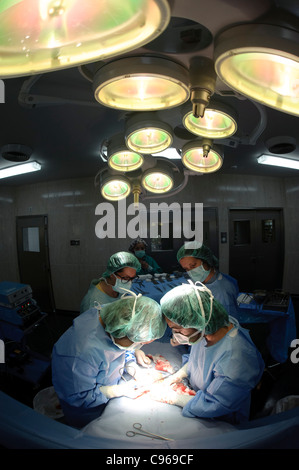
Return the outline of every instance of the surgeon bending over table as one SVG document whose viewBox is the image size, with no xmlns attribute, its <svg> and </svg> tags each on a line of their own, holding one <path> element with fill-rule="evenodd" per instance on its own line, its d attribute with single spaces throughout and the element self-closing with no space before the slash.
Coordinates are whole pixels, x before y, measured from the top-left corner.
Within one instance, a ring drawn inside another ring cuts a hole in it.
<svg viewBox="0 0 299 470">
<path fill-rule="evenodd" d="M 119 300 L 105 305 L 99 310 L 93 308 L 81 314 L 74 320 L 73 324 L 60 338 L 54 346 L 52 356 L 52 381 L 68 424 L 80 428 L 101 415 L 109 399 L 122 396 L 131 397 L 132 389 L 132 382 L 119 383 L 125 369 L 130 373 L 131 367 L 136 372 L 138 368 L 132 359 L 132 353 L 143 345 L 163 336 L 166 328 L 166 323 L 161 313 L 160 305 L 154 300 L 141 295 L 131 292 Z"/>
<path fill-rule="evenodd" d="M 184 417 L 214 418 L 236 424 L 249 420 L 251 391 L 259 382 L 263 373 L 264 365 L 263 359 L 251 339 L 248 331 L 240 326 L 236 319 L 228 315 L 222 305 L 214 299 L 210 289 L 198 282 L 194 284 L 190 280 L 189 283 L 176 287 L 164 295 L 160 301 L 162 312 L 165 316 L 168 325 L 172 330 L 174 342 L 181 344 L 187 344 L 191 346 L 191 350 L 187 357 L 187 361 L 179 371 L 166 379 L 162 383 L 152 387 L 151 394 L 152 399 L 183 407 L 182 412 Z M 196 392 L 195 396 L 181 395 L 173 390 L 170 385 L 188 377 L 191 386 Z"/>
</svg>

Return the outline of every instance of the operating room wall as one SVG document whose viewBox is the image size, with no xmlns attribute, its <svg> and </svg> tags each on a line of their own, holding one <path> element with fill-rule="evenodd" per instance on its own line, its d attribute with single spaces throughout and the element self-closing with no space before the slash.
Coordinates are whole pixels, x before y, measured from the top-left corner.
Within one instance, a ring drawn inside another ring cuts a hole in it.
<svg viewBox="0 0 299 470">
<path fill-rule="evenodd" d="M 66 180 L 0 189 L 1 227 L 0 255 L 1 269 L 0 280 L 19 281 L 16 242 L 16 216 L 47 214 L 49 223 L 49 250 L 52 280 L 56 309 L 78 311 L 80 302 L 88 287 L 91 279 L 99 276 L 105 269 L 109 256 L 118 250 L 127 250 L 130 239 L 109 238 L 99 239 L 95 233 L 95 226 L 100 217 L 95 214 L 95 208 L 100 202 L 104 202 L 94 184 L 93 178 Z M 229 208 L 282 208 L 284 212 L 285 238 L 285 259 L 283 288 L 295 294 L 299 294 L 299 263 L 297 202 L 299 194 L 299 178 L 282 178 L 215 174 L 200 176 L 189 176 L 187 187 L 179 193 L 171 197 L 161 199 L 151 198 L 143 201 L 147 207 L 152 202 L 169 202 L 189 203 L 202 202 L 207 207 L 217 207 L 219 232 L 228 232 Z M 219 243 L 220 270 L 229 271 L 229 243 L 223 244 Z M 71 240 L 80 240 L 80 245 L 71 245 Z"/>
</svg>

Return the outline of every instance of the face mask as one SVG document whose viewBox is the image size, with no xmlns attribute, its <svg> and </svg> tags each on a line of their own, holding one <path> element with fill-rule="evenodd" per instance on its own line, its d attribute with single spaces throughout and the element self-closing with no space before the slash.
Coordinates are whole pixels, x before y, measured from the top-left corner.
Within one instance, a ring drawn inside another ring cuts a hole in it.
<svg viewBox="0 0 299 470">
<path fill-rule="evenodd" d="M 177 343 L 181 344 L 182 345 L 192 345 L 196 343 L 201 339 L 202 339 L 202 335 L 196 342 L 190 342 L 190 339 L 195 336 L 198 335 L 199 332 L 197 331 L 195 332 L 189 336 L 187 336 L 177 332 L 173 332 L 173 337 L 172 339 L 174 344 Z"/>
<path fill-rule="evenodd" d="M 204 265 L 201 265 L 197 267 L 189 271 L 188 270 L 188 275 L 190 276 L 193 281 L 194 282 L 198 282 L 196 281 L 203 282 L 207 278 L 211 270 L 205 270 L 203 266 Z"/>
<path fill-rule="evenodd" d="M 114 286 L 112 286 L 112 289 L 116 292 L 123 294 L 127 291 L 125 290 L 130 290 L 132 285 L 132 282 L 130 281 L 122 282 L 122 280 L 114 275 L 116 279 L 116 282 Z"/>
<path fill-rule="evenodd" d="M 139 250 L 135 251 L 135 253 L 136 257 L 141 258 L 143 258 L 145 255 L 145 250 Z"/>
</svg>

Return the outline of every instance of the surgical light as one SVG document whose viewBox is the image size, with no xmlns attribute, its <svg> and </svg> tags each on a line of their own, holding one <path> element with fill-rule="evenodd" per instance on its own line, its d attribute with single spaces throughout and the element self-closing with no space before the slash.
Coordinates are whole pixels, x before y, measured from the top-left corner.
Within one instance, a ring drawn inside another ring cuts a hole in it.
<svg viewBox="0 0 299 470">
<path fill-rule="evenodd" d="M 174 181 L 171 170 L 162 165 L 160 165 L 147 170 L 142 174 L 142 178 L 141 183 L 144 188 L 150 192 L 158 194 L 166 193 L 172 189 L 174 184 Z"/>
<path fill-rule="evenodd" d="M 207 140 L 203 139 L 204 140 L 196 140 L 189 142 L 183 146 L 182 151 L 182 163 L 189 169 L 195 172 L 204 173 L 211 173 L 216 171 L 220 169 L 223 163 L 223 158 L 219 149 L 215 146 L 212 147 L 212 143 Z"/>
<path fill-rule="evenodd" d="M 258 163 L 261 164 L 275 166 L 293 169 L 299 170 L 299 160 L 281 157 L 270 155 L 261 155 L 261 156 L 257 158 Z"/>
<path fill-rule="evenodd" d="M 183 122 L 184 127 L 192 133 L 199 136 L 214 139 L 220 139 L 232 136 L 237 131 L 237 119 L 236 114 L 233 110 L 222 104 L 211 103 L 205 110 L 203 117 L 195 117 L 191 110 L 184 115 Z"/>
<path fill-rule="evenodd" d="M 1 169 L 0 170 L 0 179 L 4 178 L 18 175 L 41 170 L 41 166 L 38 162 L 34 161 L 33 161 L 22 164 L 13 166 Z"/>
<path fill-rule="evenodd" d="M 131 111 L 153 111 L 171 108 L 182 104 L 188 100 L 190 95 L 189 84 L 189 74 L 186 68 L 182 65 L 167 58 L 149 56 L 145 56 L 129 57 L 118 59 L 101 66 L 95 74 L 93 81 L 93 87 L 95 98 L 102 105 L 113 108 Z"/>
<path fill-rule="evenodd" d="M 108 165 L 114 170 L 127 172 L 135 170 L 142 166 L 144 160 L 143 156 L 139 153 L 135 151 L 131 150 L 127 148 L 122 133 L 111 138 L 111 140 L 107 146 L 107 151 Z"/>
<path fill-rule="evenodd" d="M 75 66 L 79 64 L 88 63 L 128 52 L 140 47 L 157 38 L 166 28 L 170 20 L 171 12 L 167 0 L 83 0 L 18 0 L 6 1 L 2 0 L 0 7 L 0 28 L 1 32 L 0 45 L 0 74 L 1 78 L 21 76 Z"/>
<path fill-rule="evenodd" d="M 127 147 L 134 151 L 143 153 L 144 154 L 151 154 L 160 152 L 168 148 L 171 144 L 173 140 L 171 127 L 166 123 L 152 117 L 150 113 L 142 113 L 134 115 L 127 121 L 126 130 L 126 143 Z"/>
<path fill-rule="evenodd" d="M 215 67 L 217 74 L 222 81 L 237 92 L 272 108 L 294 115 L 299 115 L 299 34 L 298 30 L 283 27 L 276 24 L 247 24 L 233 27 L 220 34 L 215 40 Z"/>
<path fill-rule="evenodd" d="M 101 193 L 104 198 L 111 201 L 117 201 L 126 198 L 130 194 L 131 190 L 131 186 L 130 181 L 126 178 L 122 176 L 117 176 L 108 174 L 108 175 L 103 176 L 101 183 Z"/>
</svg>

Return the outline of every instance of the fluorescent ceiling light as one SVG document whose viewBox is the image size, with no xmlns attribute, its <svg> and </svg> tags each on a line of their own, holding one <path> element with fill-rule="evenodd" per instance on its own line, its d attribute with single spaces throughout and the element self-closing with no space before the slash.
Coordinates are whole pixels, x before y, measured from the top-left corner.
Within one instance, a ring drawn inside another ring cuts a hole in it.
<svg viewBox="0 0 299 470">
<path fill-rule="evenodd" d="M 172 108 L 180 105 L 184 103 L 188 100 L 190 95 L 188 70 L 182 65 L 169 59 L 159 57 L 147 56 L 138 56 L 118 59 L 110 62 L 100 67 L 96 73 L 93 80 L 93 87 L 95 99 L 102 105 L 113 108 L 131 111 L 152 111 Z"/>
<path fill-rule="evenodd" d="M 0 169 L 0 179 L 4 178 L 18 175 L 36 171 L 41 170 L 41 166 L 38 162 L 34 161 L 32 161 L 24 164 L 16 165 L 2 169 Z"/>
<path fill-rule="evenodd" d="M 215 40 L 215 69 L 219 78 L 231 88 L 248 97 L 272 108 L 294 115 L 299 115 L 299 95 L 298 91 L 299 73 L 299 32 L 294 29 L 268 24 L 249 24 L 232 27 L 220 34 Z"/>
<path fill-rule="evenodd" d="M 269 165 L 299 170 L 299 160 L 295 160 L 287 158 L 274 156 L 270 155 L 261 155 L 261 156 L 257 158 L 258 163 L 261 164 Z"/>
<path fill-rule="evenodd" d="M 0 54 L 1 58 L 0 71 L 1 78 L 22 76 L 39 72 L 45 72 L 92 62 L 114 56 L 131 51 L 148 43 L 155 39 L 165 30 L 169 23 L 171 14 L 169 5 L 167 0 L 48 0 L 2 0 L 0 7 Z"/>
</svg>

